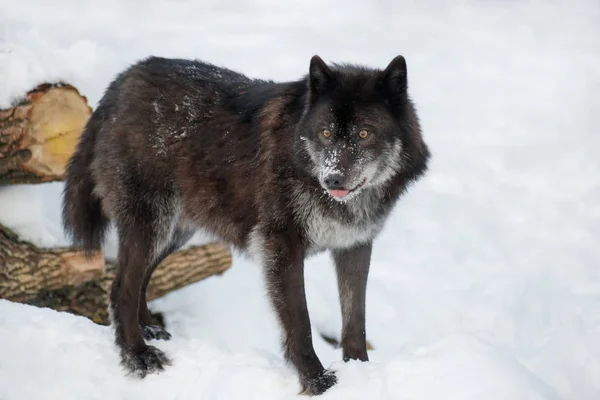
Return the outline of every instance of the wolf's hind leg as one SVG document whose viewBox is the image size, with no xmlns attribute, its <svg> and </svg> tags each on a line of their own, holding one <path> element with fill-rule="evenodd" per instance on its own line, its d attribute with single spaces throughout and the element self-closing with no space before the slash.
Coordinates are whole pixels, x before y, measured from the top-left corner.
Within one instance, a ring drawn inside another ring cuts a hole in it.
<svg viewBox="0 0 600 400">
<path fill-rule="evenodd" d="M 151 273 L 147 273 L 147 277 L 144 281 L 140 294 L 138 318 L 139 324 L 142 331 L 142 335 L 145 340 L 170 340 L 172 336 L 165 328 L 155 321 L 148 307 L 145 294 L 148 283 L 149 282 Z"/>
<path fill-rule="evenodd" d="M 148 308 L 146 294 L 148 285 L 155 270 L 162 261 L 171 254 L 176 251 L 188 241 L 193 234 L 193 231 L 189 231 L 178 228 L 176 228 L 170 245 L 166 247 L 159 257 L 155 260 L 153 264 L 146 272 L 144 278 L 144 282 L 140 294 L 140 303 L 138 316 L 143 336 L 145 340 L 171 340 L 171 334 L 162 326 L 156 322 Z"/>
<path fill-rule="evenodd" d="M 122 218 L 116 222 L 119 236 L 119 249 L 117 269 L 110 296 L 112 317 L 115 328 L 116 342 L 120 349 L 123 366 L 132 374 L 142 378 L 148 373 L 159 372 L 171 362 L 161 350 L 145 344 L 143 331 L 139 324 L 140 300 L 148 268 L 154 267 L 159 256 L 165 249 L 164 243 L 169 243 L 176 217 L 169 202 L 153 193 L 153 196 L 136 196 L 137 201 L 132 203 L 123 209 Z"/>
<path fill-rule="evenodd" d="M 157 323 L 152 316 L 147 304 L 146 293 L 147 287 L 150 281 L 152 273 L 167 255 L 166 255 L 156 260 L 153 264 L 145 273 L 144 279 L 140 293 L 138 316 L 138 321 L 142 331 L 143 338 L 146 340 L 150 340 L 154 339 L 159 340 L 171 340 L 171 334 L 162 326 Z"/>
</svg>

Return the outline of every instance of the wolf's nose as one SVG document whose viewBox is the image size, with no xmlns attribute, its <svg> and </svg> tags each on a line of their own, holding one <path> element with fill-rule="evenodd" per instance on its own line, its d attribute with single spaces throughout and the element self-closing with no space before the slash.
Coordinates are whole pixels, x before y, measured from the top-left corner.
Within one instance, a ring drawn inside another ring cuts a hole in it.
<svg viewBox="0 0 600 400">
<path fill-rule="evenodd" d="M 330 175 L 325 178 L 324 180 L 325 186 L 326 184 L 327 189 L 333 190 L 338 189 L 342 189 L 344 185 L 344 178 L 342 175 L 338 174 L 333 174 L 335 175 Z"/>
</svg>

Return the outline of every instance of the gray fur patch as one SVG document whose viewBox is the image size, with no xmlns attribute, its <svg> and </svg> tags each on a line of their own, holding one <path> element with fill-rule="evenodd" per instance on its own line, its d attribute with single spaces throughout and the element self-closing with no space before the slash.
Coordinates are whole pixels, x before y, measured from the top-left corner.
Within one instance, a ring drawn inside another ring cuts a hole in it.
<svg viewBox="0 0 600 400">
<path fill-rule="evenodd" d="M 172 337 L 170 333 L 166 331 L 163 327 L 155 325 L 145 325 L 141 326 L 142 334 L 145 340 L 153 340 L 151 339 L 160 340 L 170 340 Z"/>
<path fill-rule="evenodd" d="M 398 138 L 391 146 L 387 147 L 381 158 L 377 172 L 374 176 L 371 185 L 383 185 L 402 170 L 404 162 L 402 151 L 403 149 L 402 143 Z"/>
<path fill-rule="evenodd" d="M 154 247 L 152 256 L 153 260 L 160 256 L 161 253 L 172 243 L 179 219 L 180 219 L 181 208 L 179 199 L 175 198 L 159 198 L 154 205 L 155 209 L 155 214 L 154 229 L 156 233 L 156 238 L 154 242 Z"/>
<path fill-rule="evenodd" d="M 253 261 L 261 265 L 265 265 L 266 261 L 264 245 L 265 244 L 265 240 L 263 236 L 260 232 L 260 228 L 257 224 L 252 230 L 248 237 L 247 252 Z"/>
</svg>

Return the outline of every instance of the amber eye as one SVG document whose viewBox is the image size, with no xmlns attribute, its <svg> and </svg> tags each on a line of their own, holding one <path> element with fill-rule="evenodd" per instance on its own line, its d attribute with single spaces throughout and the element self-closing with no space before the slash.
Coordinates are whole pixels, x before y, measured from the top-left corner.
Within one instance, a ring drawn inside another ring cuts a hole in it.
<svg viewBox="0 0 600 400">
<path fill-rule="evenodd" d="M 331 133 L 329 130 L 326 129 L 322 131 L 322 135 L 327 138 L 330 138 L 332 134 Z"/>
<path fill-rule="evenodd" d="M 369 132 L 366 130 L 361 130 L 359 133 L 359 137 L 362 139 L 366 139 L 369 135 Z"/>
</svg>

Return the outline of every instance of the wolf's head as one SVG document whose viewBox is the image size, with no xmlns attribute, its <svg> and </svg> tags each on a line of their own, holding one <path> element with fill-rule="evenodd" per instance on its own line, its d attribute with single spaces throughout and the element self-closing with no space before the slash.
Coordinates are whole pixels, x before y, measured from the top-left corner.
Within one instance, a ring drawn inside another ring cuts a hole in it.
<svg viewBox="0 0 600 400">
<path fill-rule="evenodd" d="M 317 178 L 321 185 L 336 200 L 345 201 L 355 196 L 364 188 L 380 186 L 402 171 L 411 157 L 408 147 L 413 147 L 421 140 L 417 117 L 407 94 L 407 71 L 405 59 L 401 56 L 396 57 L 385 70 L 374 70 L 353 66 L 336 66 L 329 68 L 319 56 L 311 58 L 308 80 L 308 96 L 303 116 L 298 126 L 297 143 L 308 162 L 304 167 Z"/>
</svg>

